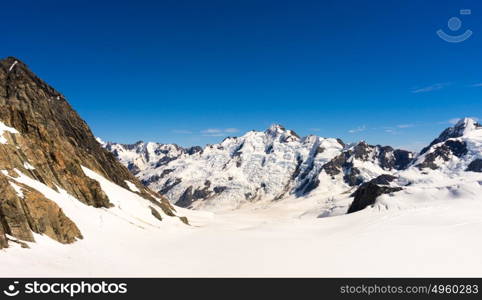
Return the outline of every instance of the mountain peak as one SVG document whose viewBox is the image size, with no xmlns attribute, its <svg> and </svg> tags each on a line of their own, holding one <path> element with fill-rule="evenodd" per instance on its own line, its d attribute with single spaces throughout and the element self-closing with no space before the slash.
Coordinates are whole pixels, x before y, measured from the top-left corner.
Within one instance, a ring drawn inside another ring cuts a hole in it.
<svg viewBox="0 0 482 300">
<path fill-rule="evenodd" d="M 9 99 L 14 99 L 27 102 L 31 101 L 34 97 L 37 102 L 40 98 L 41 101 L 48 100 L 65 100 L 63 95 L 34 74 L 27 65 L 17 58 L 11 56 L 0 60 L 0 81 L 4 84 L 0 89 L 0 96 Z"/>
<path fill-rule="evenodd" d="M 475 119 L 467 117 L 461 119 L 457 122 L 453 128 L 454 128 L 454 133 L 455 133 L 460 136 L 462 136 L 471 131 L 480 127 L 482 126 L 475 120 Z"/>
<path fill-rule="evenodd" d="M 279 124 L 273 124 L 264 132 L 271 133 L 282 133 L 286 131 L 286 128 L 283 126 Z"/>
<path fill-rule="evenodd" d="M 280 138 L 280 141 L 286 142 L 298 140 L 300 139 L 300 137 L 297 133 L 292 130 L 288 130 L 283 126 L 279 124 L 272 124 L 265 132 L 265 134 L 271 137 L 276 139 Z"/>
<path fill-rule="evenodd" d="M 0 60 L 0 66 L 3 66 L 4 70 L 5 68 L 8 74 L 9 73 L 15 69 L 13 68 L 20 68 L 29 73 L 32 73 L 28 66 L 19 59 L 15 57 L 11 56 L 1 59 Z"/>
<path fill-rule="evenodd" d="M 8 56 L 8 57 L 0 59 L 0 62 L 10 63 L 14 63 L 16 61 L 20 63 L 22 63 L 20 59 L 17 58 L 12 56 Z"/>
<path fill-rule="evenodd" d="M 8 56 L 8 57 L 1 59 L 0 60 L 1 61 L 9 61 L 13 62 L 14 61 L 19 61 L 20 63 L 20 59 L 17 58 L 12 56 Z"/>
<path fill-rule="evenodd" d="M 432 146 L 445 141 L 452 138 L 457 138 L 466 136 L 470 133 L 482 128 L 482 126 L 473 118 L 466 117 L 459 120 L 455 125 L 444 130 L 439 136 L 439 137 L 432 141 L 430 145 L 421 150 L 420 154 L 423 154 L 429 150 Z"/>
<path fill-rule="evenodd" d="M 465 118 L 460 119 L 454 126 L 446 129 L 438 138 L 442 141 L 451 138 L 462 137 L 468 135 L 469 133 L 482 127 L 474 118 L 465 117 Z"/>
</svg>

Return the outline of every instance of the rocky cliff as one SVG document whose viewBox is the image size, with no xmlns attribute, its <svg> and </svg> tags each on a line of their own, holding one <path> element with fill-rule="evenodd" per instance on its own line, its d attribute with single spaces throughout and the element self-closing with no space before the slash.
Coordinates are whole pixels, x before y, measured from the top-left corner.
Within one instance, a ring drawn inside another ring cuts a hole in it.
<svg viewBox="0 0 482 300">
<path fill-rule="evenodd" d="M 97 142 L 88 126 L 72 108 L 63 95 L 36 76 L 24 63 L 12 57 L 0 60 L 0 231 L 0 248 L 8 246 L 7 240 L 15 240 L 34 241 L 33 233 L 44 234 L 62 243 L 69 243 L 82 238 L 82 234 L 76 226 L 57 205 L 32 188 L 20 184 L 14 180 L 22 173 L 56 190 L 63 190 L 85 204 L 98 208 L 108 208 L 112 206 L 110 200 L 101 188 L 98 182 L 85 175 L 82 166 L 94 171 L 116 184 L 127 189 L 135 189 L 140 196 L 151 202 L 153 206 L 172 214 L 173 207 L 160 196 L 144 187 L 134 176 Z"/>
</svg>

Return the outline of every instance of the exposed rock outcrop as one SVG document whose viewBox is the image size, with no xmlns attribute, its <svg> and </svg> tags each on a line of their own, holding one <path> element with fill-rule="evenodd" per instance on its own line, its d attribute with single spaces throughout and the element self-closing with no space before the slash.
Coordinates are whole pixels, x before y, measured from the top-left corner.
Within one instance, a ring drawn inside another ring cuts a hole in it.
<svg viewBox="0 0 482 300">
<path fill-rule="evenodd" d="M 2 225 L 4 235 L 7 234 L 22 240 L 34 242 L 34 239 L 31 228 L 28 221 L 28 211 L 26 207 L 24 199 L 19 196 L 11 185 L 7 177 L 0 173 L 0 222 Z"/>
<path fill-rule="evenodd" d="M 482 172 L 482 159 L 475 159 L 469 164 L 466 170 L 467 171 L 478 172 Z"/>
<path fill-rule="evenodd" d="M 63 243 L 72 243 L 78 239 L 82 239 L 82 235 L 76 224 L 67 217 L 59 206 L 38 192 L 25 186 L 22 186 L 24 197 L 23 201 L 29 226 L 33 232 L 46 235 L 53 239 Z"/>
<path fill-rule="evenodd" d="M 322 167 L 328 175 L 334 177 L 339 174 L 343 174 L 343 179 L 349 186 L 356 186 L 366 181 L 367 181 L 367 176 L 363 174 L 361 167 L 357 167 L 358 164 L 363 164 L 363 162 L 368 162 L 380 168 L 382 172 L 385 171 L 393 171 L 405 169 L 413 160 L 414 154 L 408 151 L 399 149 L 394 149 L 390 146 L 370 145 L 365 142 L 360 142 L 349 148 L 326 164 Z"/>
<path fill-rule="evenodd" d="M 388 185 L 397 178 L 395 176 L 387 175 L 382 175 L 374 179 L 361 185 L 352 195 L 354 199 L 349 208 L 347 213 L 353 213 L 364 209 L 369 206 L 374 204 L 376 200 L 380 195 L 385 194 L 396 192 L 403 189 L 400 187 L 392 187 Z"/>
</svg>

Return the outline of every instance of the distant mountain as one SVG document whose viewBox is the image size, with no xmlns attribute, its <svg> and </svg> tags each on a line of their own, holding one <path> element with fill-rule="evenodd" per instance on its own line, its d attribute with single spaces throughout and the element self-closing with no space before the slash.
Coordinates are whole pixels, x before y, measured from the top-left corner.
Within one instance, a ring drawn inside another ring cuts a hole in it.
<svg viewBox="0 0 482 300">
<path fill-rule="evenodd" d="M 482 141 L 482 126 L 474 120 L 470 118 L 461 119 L 454 127 L 448 128 L 442 132 L 438 138 L 431 142 L 431 144 L 422 150 L 415 164 L 418 168 L 422 169 L 426 168 L 435 169 L 441 168 L 451 170 L 459 168 L 464 169 L 469 169 L 476 168 L 480 161 L 482 148 L 481 139 Z"/>
<path fill-rule="evenodd" d="M 120 201 L 129 201 L 123 206 L 132 205 L 139 208 L 139 214 L 134 218 L 156 223 L 164 216 L 175 216 L 174 208 L 161 196 L 145 187 L 107 151 L 98 143 L 87 125 L 72 108 L 60 93 L 32 73 L 24 63 L 13 57 L 0 60 L 0 235 L 0 248 L 8 247 L 11 242 L 34 242 L 37 234 L 43 234 L 62 243 L 71 243 L 83 238 L 92 238 L 88 222 L 108 212 L 128 220 L 133 218 L 134 211 L 125 212 L 119 206 Z M 90 208 L 99 208 L 98 212 Z"/>
<path fill-rule="evenodd" d="M 369 206 L 377 204 L 387 208 L 394 206 L 399 207 L 420 205 L 425 202 L 435 200 L 435 202 L 462 200 L 474 200 L 479 201 L 482 193 L 482 126 L 473 119 L 465 117 L 452 127 L 446 129 L 432 142 L 420 152 L 409 166 L 389 177 L 382 175 L 371 181 L 362 184 L 352 196 L 353 200 L 348 210 L 349 213 L 363 209 Z"/>
<path fill-rule="evenodd" d="M 148 187 L 164 195 L 173 203 L 182 207 L 217 210 L 234 209 L 246 204 L 264 200 L 275 201 L 291 196 L 297 197 L 326 190 L 338 191 L 351 189 L 382 174 L 392 174 L 407 167 L 413 160 L 414 153 L 389 147 L 375 146 L 362 142 L 347 146 L 340 139 L 324 138 L 312 135 L 300 138 L 294 131 L 286 129 L 280 125 L 273 125 L 263 132 L 251 131 L 240 137 L 228 137 L 219 144 L 209 145 L 204 148 L 197 147 L 185 149 L 176 145 L 138 142 L 132 145 L 125 145 L 113 143 L 103 143 L 104 147 L 110 151 Z"/>
</svg>

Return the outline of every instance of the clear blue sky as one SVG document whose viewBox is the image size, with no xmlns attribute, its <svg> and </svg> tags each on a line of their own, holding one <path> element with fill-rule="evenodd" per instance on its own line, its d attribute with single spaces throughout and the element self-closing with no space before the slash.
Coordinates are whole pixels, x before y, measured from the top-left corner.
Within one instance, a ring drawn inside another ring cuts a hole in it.
<svg viewBox="0 0 482 300">
<path fill-rule="evenodd" d="M 106 140 L 125 142 L 144 140 L 194 145 L 219 142 L 223 135 L 238 135 L 250 129 L 263 130 L 272 123 L 280 123 L 302 135 L 313 134 L 331 137 L 339 137 L 348 142 L 363 139 L 373 143 L 418 148 L 432 139 L 455 118 L 466 116 L 482 117 L 482 3 L 478 1 L 320 1 L 245 0 L 97 1 L 44 1 L 9 1 L 2 4 L 2 33 L 0 57 L 15 56 L 23 60 L 40 76 L 64 94 L 97 135 Z M 455 35 L 471 28 L 473 35 L 463 43 L 447 43 L 434 33 L 439 29 Z M 446 26 L 450 17 L 460 17 L 462 28 L 453 32 Z M 472 9 L 471 15 L 460 15 L 460 9 Z"/>
</svg>

